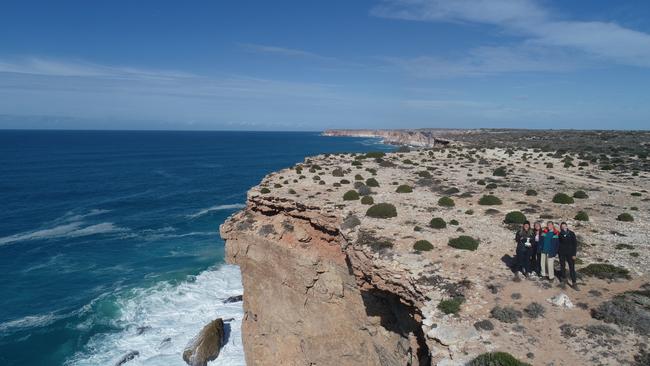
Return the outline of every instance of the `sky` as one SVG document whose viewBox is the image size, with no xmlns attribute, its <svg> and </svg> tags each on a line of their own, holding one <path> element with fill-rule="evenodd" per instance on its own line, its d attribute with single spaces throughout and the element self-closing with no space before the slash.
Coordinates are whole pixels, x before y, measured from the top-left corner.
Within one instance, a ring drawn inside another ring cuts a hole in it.
<svg viewBox="0 0 650 366">
<path fill-rule="evenodd" d="M 0 9 L 0 128 L 244 130 L 320 130 L 331 128 L 459 128 L 648 129 L 650 125 L 650 1 L 570 0 L 286 0 L 221 0 L 167 1 L 163 0 L 59 1 L 3 0 Z"/>
</svg>

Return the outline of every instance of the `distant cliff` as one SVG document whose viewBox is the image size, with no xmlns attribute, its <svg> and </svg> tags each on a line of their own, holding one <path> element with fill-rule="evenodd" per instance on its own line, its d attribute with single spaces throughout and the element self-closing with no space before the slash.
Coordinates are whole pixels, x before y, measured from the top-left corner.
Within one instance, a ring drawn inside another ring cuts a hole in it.
<svg viewBox="0 0 650 366">
<path fill-rule="evenodd" d="M 364 137 L 381 138 L 385 144 L 400 145 L 405 145 L 423 147 L 432 147 L 436 145 L 446 145 L 451 141 L 440 137 L 442 130 L 426 129 L 417 129 L 415 130 L 327 130 L 323 132 L 323 136 L 337 136 L 360 137 Z"/>
</svg>

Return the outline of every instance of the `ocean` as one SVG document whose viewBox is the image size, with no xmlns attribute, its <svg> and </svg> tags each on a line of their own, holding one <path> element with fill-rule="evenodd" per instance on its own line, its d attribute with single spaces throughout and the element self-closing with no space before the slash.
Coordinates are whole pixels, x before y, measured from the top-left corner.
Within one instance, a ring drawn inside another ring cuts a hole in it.
<svg viewBox="0 0 650 366">
<path fill-rule="evenodd" d="M 9 131 L 0 131 L 0 353 L 0 365 L 113 365 L 128 352 L 136 351 L 140 354 L 125 365 L 185 365 L 180 355 L 188 341 L 207 323 L 217 317 L 231 318 L 227 343 L 213 365 L 244 365 L 240 326 L 243 313 L 241 303 L 222 304 L 224 299 L 243 292 L 238 268 L 224 263 L 224 244 L 218 233 L 219 226 L 229 215 L 244 207 L 246 191 L 268 173 L 301 162 L 305 156 L 332 152 L 359 152 L 392 149 L 373 139 L 321 136 L 317 133 L 261 132 L 85 131 Z"/>
</svg>

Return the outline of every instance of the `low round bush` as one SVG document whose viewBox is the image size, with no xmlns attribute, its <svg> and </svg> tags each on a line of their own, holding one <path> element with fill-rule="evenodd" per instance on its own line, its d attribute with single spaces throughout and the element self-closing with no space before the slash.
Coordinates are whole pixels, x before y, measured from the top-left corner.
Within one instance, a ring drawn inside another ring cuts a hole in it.
<svg viewBox="0 0 650 366">
<path fill-rule="evenodd" d="M 350 184 L 350 181 L 346 179 L 341 179 L 340 182 L 342 184 Z"/>
<path fill-rule="evenodd" d="M 494 176 L 498 176 L 505 177 L 507 174 L 506 167 L 502 167 L 504 166 L 500 167 L 499 167 L 494 170 L 493 173 Z"/>
<path fill-rule="evenodd" d="M 415 242 L 413 246 L 413 249 L 417 251 L 429 251 L 433 249 L 433 246 L 429 241 L 425 240 L 419 240 Z"/>
<path fill-rule="evenodd" d="M 618 214 L 617 220 L 619 221 L 626 222 L 630 222 L 634 221 L 634 219 L 632 215 L 628 213 L 623 213 L 619 215 Z"/>
<path fill-rule="evenodd" d="M 484 195 L 478 200 L 479 205 L 501 205 L 502 201 L 497 197 L 493 195 Z"/>
<path fill-rule="evenodd" d="M 370 205 L 374 203 L 374 200 L 372 196 L 370 196 L 366 195 L 368 196 L 363 196 L 361 199 L 361 203 L 366 205 Z"/>
<path fill-rule="evenodd" d="M 356 174 L 354 178 L 356 179 L 354 180 L 361 180 L 365 179 L 359 174 Z"/>
<path fill-rule="evenodd" d="M 433 176 L 427 171 L 421 171 L 417 173 L 418 176 L 422 178 L 430 178 Z"/>
<path fill-rule="evenodd" d="M 446 227 L 446 223 L 444 219 L 439 217 L 435 217 L 437 218 L 434 218 L 430 221 L 429 226 L 436 229 L 442 229 Z"/>
<path fill-rule="evenodd" d="M 527 219 L 525 215 L 522 212 L 518 211 L 512 211 L 508 213 L 507 213 L 505 217 L 504 222 L 507 224 L 523 224 Z"/>
<path fill-rule="evenodd" d="M 589 221 L 589 218 L 588 214 L 584 211 L 580 211 L 575 215 L 574 219 L 578 221 Z"/>
<path fill-rule="evenodd" d="M 630 278 L 629 271 L 622 267 L 618 267 L 614 265 L 605 263 L 592 263 L 583 268 L 577 271 L 586 276 L 596 277 L 602 279 L 614 279 L 621 278 L 628 279 Z"/>
<path fill-rule="evenodd" d="M 443 196 L 445 197 L 441 197 L 438 201 L 438 205 L 444 207 L 454 207 L 455 205 L 455 203 L 453 199 L 449 197 Z"/>
<path fill-rule="evenodd" d="M 537 196 L 537 194 L 538 194 L 536 190 L 532 189 L 529 189 L 525 192 L 527 196 Z"/>
<path fill-rule="evenodd" d="M 441 300 L 437 307 L 441 311 L 446 314 L 457 314 L 460 310 L 461 304 L 465 301 L 464 297 L 460 296 L 448 299 Z"/>
<path fill-rule="evenodd" d="M 530 364 L 520 361 L 513 356 L 508 353 L 504 352 L 491 352 L 481 354 L 468 363 L 467 362 L 467 366 L 530 366 Z"/>
<path fill-rule="evenodd" d="M 366 185 L 370 187 L 379 187 L 379 185 L 378 181 L 374 178 L 370 178 L 366 180 Z"/>
<path fill-rule="evenodd" d="M 380 204 L 375 204 L 369 208 L 366 212 L 366 216 L 374 218 L 391 218 L 397 216 L 397 211 L 394 205 L 387 203 L 378 203 Z"/>
<path fill-rule="evenodd" d="M 639 192 L 633 192 L 632 191 L 631 196 L 633 196 L 638 197 L 643 195 Z"/>
<path fill-rule="evenodd" d="M 347 201 L 356 200 L 358 200 L 360 196 L 357 191 L 353 190 L 350 190 L 344 193 L 346 194 L 343 195 L 343 199 Z"/>
<path fill-rule="evenodd" d="M 498 187 L 496 183 L 490 183 L 486 185 L 485 188 L 489 190 L 496 189 Z"/>
<path fill-rule="evenodd" d="M 267 194 L 271 192 L 270 189 L 269 189 L 265 187 L 260 189 L 260 193 L 265 194 Z"/>
<path fill-rule="evenodd" d="M 460 190 L 459 189 L 455 187 L 451 187 L 451 188 L 444 190 L 443 193 L 447 195 L 452 195 L 460 192 Z"/>
<path fill-rule="evenodd" d="M 568 195 L 564 193 L 558 193 L 553 197 L 552 202 L 560 204 L 572 204 L 574 203 L 574 199 Z"/>
<path fill-rule="evenodd" d="M 344 175 L 344 171 L 340 168 L 335 168 L 332 172 L 332 176 L 337 177 L 343 177 Z"/>
<path fill-rule="evenodd" d="M 483 179 L 479 180 L 476 182 L 478 185 L 486 185 L 486 184 L 485 180 L 481 180 Z"/>
<path fill-rule="evenodd" d="M 588 198 L 588 197 L 587 193 L 581 190 L 574 192 L 573 197 L 579 199 L 584 199 Z"/>
<path fill-rule="evenodd" d="M 369 152 L 365 154 L 365 157 L 368 158 L 381 158 L 385 156 L 385 154 L 384 152 L 376 151 L 374 152 Z"/>
<path fill-rule="evenodd" d="M 402 185 L 398 186 L 395 192 L 398 193 L 410 193 L 413 191 L 411 186 L 406 185 Z"/>
<path fill-rule="evenodd" d="M 454 248 L 458 249 L 474 251 L 478 248 L 479 242 L 478 240 L 466 235 L 461 235 L 460 237 L 454 238 L 449 239 L 448 245 Z"/>
<path fill-rule="evenodd" d="M 457 220 L 453 219 L 449 221 L 449 225 L 453 225 L 455 226 L 459 225 L 459 222 Z"/>
</svg>

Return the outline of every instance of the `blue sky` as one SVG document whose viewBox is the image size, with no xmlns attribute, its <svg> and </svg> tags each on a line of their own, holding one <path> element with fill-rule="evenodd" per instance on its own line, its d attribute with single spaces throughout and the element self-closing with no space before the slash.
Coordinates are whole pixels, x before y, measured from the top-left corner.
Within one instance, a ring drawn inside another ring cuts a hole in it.
<svg viewBox="0 0 650 366">
<path fill-rule="evenodd" d="M 318 130 L 329 128 L 495 127 L 648 129 L 650 113 L 650 1 L 455 0 L 201 1 L 22 1 L 4 0 L 0 9 L 0 128 L 177 129 Z"/>
</svg>

